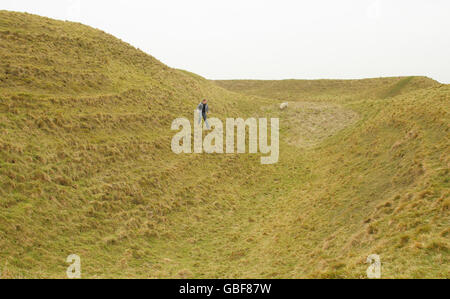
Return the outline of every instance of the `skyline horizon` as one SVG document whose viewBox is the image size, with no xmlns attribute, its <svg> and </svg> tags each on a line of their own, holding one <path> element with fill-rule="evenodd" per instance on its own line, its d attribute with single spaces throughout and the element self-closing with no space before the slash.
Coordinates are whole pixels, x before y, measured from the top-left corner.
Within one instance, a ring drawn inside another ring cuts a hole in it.
<svg viewBox="0 0 450 299">
<path fill-rule="evenodd" d="M 377 78 L 402 77 L 428 77 L 442 84 L 450 84 L 450 60 L 445 53 L 445 48 L 450 45 L 450 40 L 439 37 L 443 34 L 435 29 L 445 30 L 445 26 L 437 27 L 439 18 L 435 18 L 429 23 L 423 23 L 436 31 L 428 31 L 424 27 L 420 31 L 401 27 L 391 31 L 380 19 L 390 20 L 386 2 L 382 0 L 364 0 L 364 5 L 356 6 L 354 0 L 342 1 L 340 5 L 335 7 L 336 13 L 327 11 L 331 20 L 341 13 L 352 17 L 350 22 L 339 19 L 343 23 L 335 24 L 338 29 L 333 29 L 327 24 L 306 31 L 302 27 L 290 25 L 302 21 L 292 20 L 274 27 L 266 24 L 267 28 L 238 27 L 239 22 L 233 27 L 227 28 L 228 24 L 220 21 L 222 9 L 225 15 L 235 8 L 225 5 L 218 7 L 213 5 L 196 14 L 206 13 L 210 19 L 219 12 L 219 19 L 209 29 L 196 23 L 196 18 L 183 29 L 176 24 L 172 24 L 167 31 L 147 25 L 161 24 L 161 28 L 171 23 L 165 16 L 178 13 L 183 9 L 170 9 L 159 3 L 155 10 L 163 16 L 152 15 L 157 19 L 141 19 L 137 21 L 132 18 L 135 13 L 141 13 L 139 9 L 133 9 L 130 13 L 124 1 L 112 4 L 117 6 L 99 17 L 95 10 L 86 10 L 86 1 L 80 0 L 59 1 L 49 6 L 25 0 L 13 1 L 8 0 L 0 6 L 0 10 L 23 12 L 59 20 L 80 23 L 105 32 L 112 35 L 155 58 L 171 68 L 189 71 L 210 80 L 354 80 Z M 431 6 L 430 15 L 435 14 L 441 15 L 437 5 L 443 1 L 436 1 Z M 410 2 L 416 5 L 416 11 L 425 3 L 416 0 Z M 384 39 L 398 45 L 382 45 L 379 40 Z M 352 22 L 357 18 L 363 28 L 356 28 Z M 402 16 L 406 20 L 410 21 L 416 12 L 410 12 L 411 16 Z M 310 24 L 307 19 L 305 24 L 314 25 L 320 24 L 313 18 Z M 426 45 L 426 41 L 437 44 L 431 49 Z M 253 8 L 251 5 L 243 8 L 243 14 Z M 117 15 L 124 16 L 125 21 L 117 20 Z M 255 22 L 262 26 L 264 22 L 257 23 L 259 17 L 255 15 Z M 325 47 L 331 42 L 335 42 L 333 47 Z M 367 16 L 360 17 L 365 8 Z M 266 7 L 270 8 L 269 1 L 265 1 Z M 353 4 L 343 8 L 343 3 Z M 318 8 L 307 6 L 311 11 Z M 422 37 L 423 41 L 417 39 L 412 37 Z M 167 2 L 179 3 L 175 0 L 171 0 Z M 396 11 L 391 4 L 390 10 Z M 446 19 L 441 22 L 450 24 Z M 409 36 L 400 37 L 399 33 Z M 326 4 L 329 0 L 320 0 Z M 199 29 L 194 32 L 191 27 Z M 198 0 L 193 3 L 204 3 Z M 382 36 L 387 33 L 393 36 Z M 365 33 L 374 35 L 368 37 Z M 297 39 L 303 36 L 308 38 Z M 255 49 L 261 50 L 253 53 Z M 283 14 L 288 13 L 283 9 Z"/>
</svg>

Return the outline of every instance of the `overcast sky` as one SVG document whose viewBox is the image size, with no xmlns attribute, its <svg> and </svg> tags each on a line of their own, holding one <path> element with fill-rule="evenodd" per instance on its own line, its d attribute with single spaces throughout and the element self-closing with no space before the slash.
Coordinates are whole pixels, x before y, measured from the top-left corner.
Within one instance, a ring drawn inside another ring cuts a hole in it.
<svg viewBox="0 0 450 299">
<path fill-rule="evenodd" d="M 1 0 L 0 9 L 29 12 L 58 19 L 76 21 L 104 30 L 145 51 L 171 67 L 185 69 L 211 79 L 274 79 L 359 78 L 389 76 L 425 75 L 444 83 L 450 83 L 450 0 L 313 0 L 150 0 Z"/>
</svg>

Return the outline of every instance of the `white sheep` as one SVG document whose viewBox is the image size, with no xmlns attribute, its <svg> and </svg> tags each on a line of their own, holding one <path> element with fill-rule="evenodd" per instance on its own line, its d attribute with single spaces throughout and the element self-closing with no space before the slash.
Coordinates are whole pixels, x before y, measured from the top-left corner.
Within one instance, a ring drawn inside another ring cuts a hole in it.
<svg viewBox="0 0 450 299">
<path fill-rule="evenodd" d="M 287 108 L 288 108 L 288 103 L 286 102 L 287 103 L 283 103 L 280 105 L 280 109 L 283 110 Z"/>
</svg>

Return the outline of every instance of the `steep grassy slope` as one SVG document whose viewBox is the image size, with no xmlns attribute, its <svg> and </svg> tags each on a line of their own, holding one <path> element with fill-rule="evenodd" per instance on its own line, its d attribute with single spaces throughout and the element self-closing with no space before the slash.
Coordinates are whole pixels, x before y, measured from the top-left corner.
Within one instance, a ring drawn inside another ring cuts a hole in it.
<svg viewBox="0 0 450 299">
<path fill-rule="evenodd" d="M 156 79 L 169 69 L 151 56 L 139 51 L 115 38 L 100 31 L 91 29 L 83 25 L 67 22 L 56 22 L 36 16 L 14 13 L 2 12 L 0 20 L 1 33 L 0 37 L 2 42 L 0 46 L 2 74 L 0 78 L 0 87 L 5 88 L 14 88 L 14 92 L 31 91 L 35 93 L 74 94 L 78 95 L 96 93 L 118 92 L 135 87 L 142 87 L 149 83 L 147 77 L 152 76 Z"/>
<path fill-rule="evenodd" d="M 102 277 L 135 275 L 152 276 L 153 271 L 148 268 L 149 257 L 153 255 L 151 241 L 165 234 L 166 230 L 160 227 L 167 221 L 167 213 L 207 200 L 204 190 L 214 190 L 219 185 L 208 177 L 212 174 L 221 175 L 245 157 L 215 158 L 211 156 L 177 156 L 170 151 L 170 141 L 174 132 L 170 131 L 170 123 L 177 117 L 193 117 L 193 110 L 203 97 L 211 99 L 213 116 L 248 114 L 255 102 L 226 91 L 193 74 L 168 68 L 153 58 L 111 36 L 83 25 L 57 21 L 26 14 L 4 12 L 0 13 L 1 56 L 0 69 L 0 183 L 0 267 L 4 277 L 65 277 L 65 257 L 72 252 L 82 256 L 85 275 Z M 242 169 L 240 175 L 249 175 L 251 170 Z"/>
<path fill-rule="evenodd" d="M 276 277 L 365 277 L 365 258 L 374 252 L 381 255 L 384 277 L 449 277 L 449 103 L 450 87 L 423 78 L 377 79 L 388 85 L 374 83 L 373 94 L 367 87 L 368 80 L 354 81 L 355 90 L 338 81 L 309 82 L 318 88 L 304 91 L 307 96 L 299 96 L 297 89 L 281 88 L 258 81 L 258 93 L 238 88 L 233 81 L 219 84 L 245 95 L 226 90 L 194 74 L 169 68 L 150 56 L 102 32 L 80 24 L 56 21 L 32 15 L 0 11 L 0 199 L 0 277 L 65 277 L 65 258 L 70 254 L 81 255 L 83 277 L 103 278 L 116 277 Z M 204 97 L 211 99 L 212 117 L 281 117 L 280 162 L 273 165 L 260 165 L 259 155 L 174 155 L 170 149 L 172 119 L 182 116 L 191 118 L 194 107 Z M 287 111 L 279 112 L 277 104 L 284 95 L 313 103 L 298 102 Z"/>
<path fill-rule="evenodd" d="M 270 246 L 265 240 L 264 249 L 253 252 L 252 258 L 267 258 L 263 265 L 252 262 L 248 263 L 250 273 L 265 273 L 282 277 L 364 277 L 365 258 L 372 253 L 380 254 L 382 260 L 384 277 L 450 277 L 449 242 L 450 212 L 450 188 L 449 178 L 450 154 L 449 131 L 450 87 L 423 78 L 355 80 L 351 85 L 359 85 L 358 91 L 349 92 L 344 89 L 337 91 L 334 85 L 324 87 L 326 91 L 315 96 L 305 94 L 318 92 L 300 88 L 296 83 L 253 81 L 248 87 L 244 81 L 221 81 L 219 85 L 248 94 L 262 95 L 284 100 L 281 95 L 289 95 L 291 111 L 281 112 L 280 117 L 286 116 L 287 127 L 297 124 L 296 130 L 285 130 L 288 139 L 298 132 L 307 137 L 302 126 L 310 125 L 311 110 L 323 114 L 336 104 L 323 103 L 324 99 L 343 104 L 342 108 L 356 111 L 361 119 L 355 125 L 326 140 L 311 150 L 299 153 L 305 157 L 301 164 L 310 174 L 287 194 L 283 195 L 280 203 L 269 209 L 284 217 L 272 216 L 272 225 L 258 230 L 261 235 L 273 234 Z M 385 90 L 375 83 L 398 81 Z M 335 120 L 331 117 L 315 129 L 322 129 Z M 311 82 L 311 85 L 321 85 L 326 81 Z M 289 115 L 295 115 L 301 119 L 289 119 Z M 342 81 L 337 85 L 344 85 L 350 82 Z M 394 90 L 400 95 L 393 97 Z M 259 85 L 257 90 L 250 86 Z M 276 84 L 280 89 L 273 89 Z"/>
</svg>

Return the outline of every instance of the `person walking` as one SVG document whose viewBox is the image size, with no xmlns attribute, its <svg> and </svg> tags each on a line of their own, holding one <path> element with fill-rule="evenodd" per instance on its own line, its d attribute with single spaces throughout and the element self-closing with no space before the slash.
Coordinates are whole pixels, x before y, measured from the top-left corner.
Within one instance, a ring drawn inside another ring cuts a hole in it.
<svg viewBox="0 0 450 299">
<path fill-rule="evenodd" d="M 205 122 L 206 126 L 209 131 L 210 127 L 207 120 L 207 114 L 209 113 L 209 109 L 208 102 L 206 99 L 202 99 L 204 100 L 199 104 L 197 108 L 199 113 L 199 118 L 198 122 L 200 125 L 202 118 L 203 118 Z"/>
</svg>

